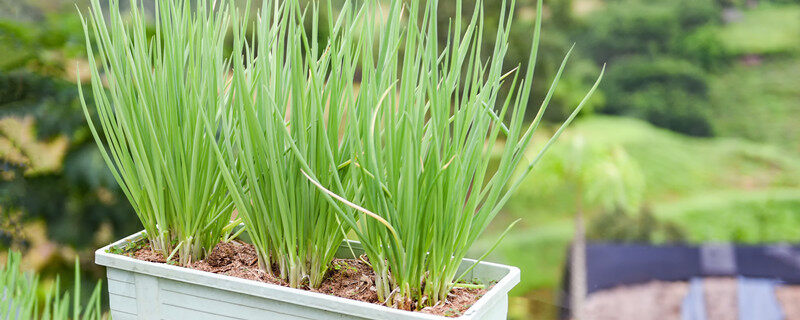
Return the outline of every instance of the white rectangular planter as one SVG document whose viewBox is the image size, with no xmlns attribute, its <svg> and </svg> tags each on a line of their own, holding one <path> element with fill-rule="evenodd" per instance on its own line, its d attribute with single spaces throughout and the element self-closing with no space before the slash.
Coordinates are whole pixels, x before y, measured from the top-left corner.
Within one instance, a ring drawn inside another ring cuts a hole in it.
<svg viewBox="0 0 800 320">
<path fill-rule="evenodd" d="M 479 263 L 464 279 L 475 279 L 482 283 L 497 282 L 493 287 L 460 317 L 450 318 L 400 310 L 374 304 L 333 296 L 164 264 L 147 262 L 116 254 L 108 253 L 108 249 L 143 237 L 141 231 L 95 251 L 95 263 L 107 267 L 110 309 L 113 320 L 142 319 L 367 319 L 506 319 L 508 306 L 508 291 L 519 283 L 520 273 L 519 268 L 485 262 Z M 353 258 L 345 243 L 336 255 L 341 258 Z M 464 270 L 473 264 L 474 260 L 464 258 L 459 270 Z M 360 248 L 358 242 L 350 242 L 358 255 Z"/>
</svg>

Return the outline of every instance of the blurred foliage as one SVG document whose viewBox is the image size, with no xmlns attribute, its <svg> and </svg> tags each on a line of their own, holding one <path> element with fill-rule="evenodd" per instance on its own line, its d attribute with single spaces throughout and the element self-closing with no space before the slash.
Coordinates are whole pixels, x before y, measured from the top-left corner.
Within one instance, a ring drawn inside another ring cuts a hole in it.
<svg viewBox="0 0 800 320">
<path fill-rule="evenodd" d="M 707 194 L 664 205 L 659 209 L 661 218 L 674 224 L 687 232 L 689 241 L 694 243 L 732 241 L 753 244 L 767 242 L 800 242 L 800 215 L 797 210 L 800 206 L 800 189 L 773 189 L 760 191 L 725 191 Z"/>
<path fill-rule="evenodd" d="M 653 55 L 669 53 L 677 53 L 676 45 L 680 38 L 701 26 L 718 22 L 720 10 L 713 0 L 658 0 L 654 1 L 632 0 L 608 1 L 607 7 L 603 10 L 595 13 L 588 19 L 585 46 L 591 49 L 591 55 L 594 60 L 601 62 L 612 62 L 619 58 L 631 55 Z"/>
<path fill-rule="evenodd" d="M 800 0 L 717 0 L 722 4 L 729 7 L 740 8 L 751 8 L 758 5 L 759 3 L 782 4 L 800 4 Z"/>
<path fill-rule="evenodd" d="M 618 59 L 609 68 L 605 86 L 608 100 L 603 112 L 637 117 L 646 120 L 655 125 L 679 132 L 697 136 L 708 136 L 713 133 L 709 118 L 708 89 L 707 77 L 703 70 L 688 61 L 664 57 L 651 58 L 640 56 Z"/>
<path fill-rule="evenodd" d="M 139 229 L 137 219 L 103 162 L 90 135 L 77 98 L 76 81 L 79 75 L 87 76 L 88 72 L 79 70 L 79 63 L 86 67 L 82 29 L 74 9 L 84 1 L 57 3 L 48 2 L 0 1 L 0 50 L 3 54 L 0 64 L 0 248 L 10 247 L 23 252 L 23 266 L 40 273 L 45 283 L 52 284 L 57 276 L 70 270 L 70 265 L 77 257 L 87 265 L 82 294 L 86 294 L 103 274 L 92 262 L 92 250 L 102 244 Z"/>
<path fill-rule="evenodd" d="M 708 136 L 718 134 L 751 138 L 756 134 L 750 131 L 734 132 L 717 123 L 719 118 L 729 119 L 740 114 L 739 109 L 757 110 L 765 104 L 774 104 L 772 99 L 761 99 L 773 88 L 762 85 L 759 93 L 727 73 L 731 69 L 743 69 L 733 65 L 740 56 L 744 64 L 757 65 L 764 59 L 775 57 L 795 61 L 800 48 L 800 5 L 795 1 L 765 1 L 663 0 L 650 1 L 636 0 L 617 0 L 608 2 L 604 9 L 593 12 L 586 20 L 585 32 L 577 38 L 589 48 L 588 53 L 596 63 L 609 63 L 609 73 L 604 82 L 605 104 L 598 110 L 605 113 L 638 117 L 661 127 L 696 136 Z M 785 72 L 781 80 L 787 85 L 796 87 L 797 72 Z M 793 94 L 777 96 L 782 106 L 797 106 L 797 102 L 786 102 L 797 98 Z M 710 101 L 709 92 L 712 86 L 719 89 L 714 92 L 716 101 Z M 759 122 L 755 122 L 767 132 L 776 131 Z M 740 100 L 762 100 L 742 106 Z M 753 75 L 746 79 L 756 79 L 759 69 L 753 69 Z M 733 108 L 733 115 L 727 115 L 722 109 Z M 741 117 L 735 121 L 748 122 L 749 118 Z M 793 130 L 780 125 L 779 130 Z M 712 109 L 710 103 L 720 105 Z M 723 81 L 713 81 L 721 76 Z M 735 95 L 742 99 L 730 99 Z"/>
<path fill-rule="evenodd" d="M 75 84 L 27 73 L 0 73 L 0 113 L 3 119 L 0 123 L 0 160 L 4 164 L 3 177 L 0 181 L 0 209 L 5 212 L 18 211 L 25 212 L 25 219 L 43 219 L 48 222 L 48 235 L 55 241 L 81 247 L 89 246 L 101 224 L 110 222 L 118 236 L 138 229 L 135 215 L 116 184 L 101 158 L 85 124 L 77 96 Z"/>
<path fill-rule="evenodd" d="M 662 0 L 656 1 L 620 0 L 609 2 L 606 8 L 589 17 L 584 37 L 593 59 L 599 63 L 608 62 L 610 67 L 604 84 L 607 101 L 601 111 L 606 113 L 638 117 L 659 126 L 690 135 L 708 136 L 713 134 L 708 111 L 708 77 L 705 70 L 720 67 L 728 57 L 716 33 L 708 31 L 710 27 L 719 24 L 721 19 L 721 7 L 713 0 Z"/>
<path fill-rule="evenodd" d="M 768 142 L 800 152 L 800 118 L 796 115 L 800 114 L 800 58 L 766 61 L 758 67 L 738 66 L 729 69 L 726 73 L 715 76 L 712 81 L 710 95 L 714 130 L 718 135 L 741 137 L 762 142 Z"/>
<path fill-rule="evenodd" d="M 596 211 L 620 211 L 628 213 L 634 213 L 639 211 L 641 206 L 646 183 L 639 165 L 632 159 L 623 148 L 617 145 L 600 145 L 592 143 L 583 133 L 574 131 L 561 139 L 559 147 L 554 148 L 540 164 L 539 173 L 536 179 L 537 183 L 543 186 L 561 185 L 570 192 L 563 194 L 555 194 L 562 191 L 554 188 L 541 188 L 538 192 L 538 197 L 571 197 L 576 210 L 580 206 L 590 215 Z"/>
<path fill-rule="evenodd" d="M 714 71 L 720 70 L 730 63 L 732 55 L 718 34 L 713 25 L 708 25 L 694 29 L 695 30 L 679 40 L 676 47 L 682 57 L 697 64 L 699 66 L 707 70 Z"/>
<path fill-rule="evenodd" d="M 761 54 L 766 55 L 782 55 L 795 53 L 800 50 L 800 6 L 782 4 L 766 4 L 744 12 L 739 20 L 723 26 L 716 27 L 713 31 L 719 34 L 720 44 L 733 55 Z"/>
<path fill-rule="evenodd" d="M 654 55 L 669 54 L 679 56 L 683 54 L 679 45 L 682 40 L 700 27 L 719 24 L 721 19 L 721 8 L 712 0 L 659 0 L 653 1 L 631 0 L 610 1 L 604 10 L 598 11 L 587 19 L 585 40 L 587 47 L 591 48 L 591 55 L 596 61 L 611 62 L 615 59 L 631 55 Z"/>
<path fill-rule="evenodd" d="M 79 70 L 79 66 L 86 67 L 83 31 L 75 6 L 85 5 L 85 1 L 58 1 L 30 2 L 0 2 L 0 52 L 4 52 L 4 59 L 0 59 L 0 170 L 0 214 L 16 222 L 7 226 L 0 225 L 0 247 L 14 246 L 20 249 L 36 246 L 41 235 L 31 233 L 46 232 L 47 239 L 79 249 L 94 247 L 98 230 L 106 230 L 109 225 L 115 234 L 104 235 L 109 238 L 130 233 L 138 229 L 137 219 L 106 167 L 91 137 L 80 107 L 75 81 L 88 76 L 88 72 Z M 47 223 L 45 228 L 31 227 L 30 222 L 44 219 Z"/>
<path fill-rule="evenodd" d="M 83 32 L 79 18 L 74 12 L 62 13 L 47 13 L 39 20 L 0 20 L 0 52 L 3 52 L 3 59 L 0 59 L 0 71 L 8 71 L 24 68 L 35 73 L 57 77 L 69 77 L 74 81 L 75 69 L 75 57 L 83 57 L 85 50 L 85 43 L 83 39 Z"/>
<path fill-rule="evenodd" d="M 685 237 L 683 229 L 675 223 L 667 221 L 663 221 L 654 216 L 653 212 L 648 208 L 642 208 L 640 213 L 632 214 L 628 213 L 623 210 L 615 210 L 605 211 L 600 214 L 593 216 L 588 223 L 587 234 L 587 240 L 595 242 L 613 242 L 636 243 L 672 243 L 684 241 Z"/>
</svg>

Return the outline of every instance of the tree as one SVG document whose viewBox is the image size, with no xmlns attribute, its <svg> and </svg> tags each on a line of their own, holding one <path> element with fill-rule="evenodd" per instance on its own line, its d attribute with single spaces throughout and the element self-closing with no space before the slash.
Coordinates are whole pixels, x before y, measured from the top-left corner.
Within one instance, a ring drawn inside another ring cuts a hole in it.
<svg viewBox="0 0 800 320">
<path fill-rule="evenodd" d="M 574 319 L 584 319 L 585 315 L 581 314 L 587 292 L 585 249 L 586 244 L 585 215 L 588 208 L 599 208 L 599 210 L 621 210 L 632 215 L 640 210 L 645 184 L 643 174 L 634 160 L 630 158 L 621 146 L 603 147 L 591 145 L 581 133 L 575 132 L 562 141 L 565 147 L 551 153 L 540 175 L 541 179 L 558 179 L 570 185 L 574 195 L 575 211 L 574 223 L 575 229 L 573 244 L 570 254 L 571 268 L 570 280 L 571 304 Z"/>
</svg>

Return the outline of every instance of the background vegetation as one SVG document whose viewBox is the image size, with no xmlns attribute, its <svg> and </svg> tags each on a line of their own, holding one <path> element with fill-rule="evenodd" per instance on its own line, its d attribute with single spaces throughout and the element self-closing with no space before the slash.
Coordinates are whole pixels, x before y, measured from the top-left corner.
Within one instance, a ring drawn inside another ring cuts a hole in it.
<svg viewBox="0 0 800 320">
<path fill-rule="evenodd" d="M 575 42 L 577 46 L 546 117 L 554 124 L 562 121 L 591 85 L 603 62 L 608 64 L 607 75 L 594 100 L 516 195 L 471 252 L 479 256 L 512 220 L 523 219 L 490 258 L 522 268 L 522 283 L 512 292 L 511 315 L 516 319 L 555 318 L 566 249 L 572 237 L 572 220 L 577 199 L 581 199 L 588 221 L 588 238 L 595 241 L 687 242 L 720 241 L 757 242 L 800 241 L 800 117 L 800 0 L 546 0 L 542 45 L 531 110 L 535 110 L 567 49 Z M 91 262 L 93 249 L 142 228 L 108 172 L 91 138 L 78 104 L 76 82 L 84 83 L 88 75 L 79 21 L 72 0 L 0 0 L 0 165 L 0 263 L 7 247 L 23 251 L 22 268 L 39 272 L 46 288 L 58 274 L 69 274 L 76 256 L 83 264 L 87 291 L 104 273 Z M 642 181 L 621 186 L 639 198 L 623 206 L 610 199 L 620 194 L 593 192 L 591 188 L 576 189 L 575 180 L 563 178 L 576 140 L 598 154 L 624 153 L 628 160 L 613 166 L 598 166 L 590 180 L 613 184 L 614 175 L 624 171 Z M 530 48 L 535 1 L 519 0 L 506 66 L 523 64 Z M 489 26 L 498 19 L 500 1 L 490 1 L 485 15 Z M 441 23 L 446 23 L 455 7 L 440 7 Z M 484 45 L 491 46 L 494 40 L 488 37 Z M 465 1 L 465 8 L 472 8 L 472 1 Z"/>
</svg>

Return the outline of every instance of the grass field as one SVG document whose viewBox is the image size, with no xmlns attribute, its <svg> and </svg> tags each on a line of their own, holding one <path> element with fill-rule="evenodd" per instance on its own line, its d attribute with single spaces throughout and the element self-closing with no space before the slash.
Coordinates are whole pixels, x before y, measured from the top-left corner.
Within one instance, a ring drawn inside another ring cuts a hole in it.
<svg viewBox="0 0 800 320">
<path fill-rule="evenodd" d="M 687 231 L 688 239 L 692 243 L 730 241 L 745 243 L 800 241 L 800 215 L 797 210 L 800 206 L 800 189 L 766 189 L 764 190 L 745 190 L 710 192 L 674 203 L 662 204 L 657 211 L 662 219 L 675 222 L 683 229 Z"/>
<path fill-rule="evenodd" d="M 800 50 L 800 6 L 787 4 L 763 4 L 755 9 L 745 10 L 741 19 L 720 28 L 718 33 L 727 50 L 731 53 L 736 55 L 753 54 L 777 54 Z"/>
<path fill-rule="evenodd" d="M 712 124 L 717 135 L 739 137 L 776 144 L 800 152 L 800 113 L 800 59 L 786 59 L 766 60 L 762 65 L 754 66 L 737 65 L 726 72 L 712 78 L 711 85 Z M 800 44 L 800 36 L 794 39 Z"/>
</svg>

